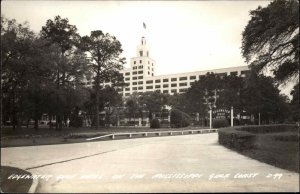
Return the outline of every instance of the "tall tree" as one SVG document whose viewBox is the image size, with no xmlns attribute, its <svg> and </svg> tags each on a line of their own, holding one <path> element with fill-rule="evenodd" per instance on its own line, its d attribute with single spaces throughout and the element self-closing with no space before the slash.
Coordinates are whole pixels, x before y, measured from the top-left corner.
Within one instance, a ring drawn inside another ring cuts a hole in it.
<svg viewBox="0 0 300 194">
<path fill-rule="evenodd" d="M 153 113 L 161 113 L 161 111 L 164 105 L 168 104 L 168 100 L 169 96 L 168 94 L 160 93 L 160 91 L 155 91 L 153 92 L 146 92 L 141 94 L 139 98 L 140 105 L 144 107 L 144 105 L 147 110 L 148 108 L 149 114 L 149 120 L 153 119 L 152 118 Z"/>
<path fill-rule="evenodd" d="M 125 58 L 121 58 L 120 55 L 122 52 L 121 44 L 116 38 L 107 33 L 105 35 L 102 31 L 98 30 L 99 31 L 92 31 L 90 36 L 82 37 L 81 42 L 81 50 L 88 52 L 89 57 L 90 55 L 89 65 L 92 70 L 93 74 L 94 85 L 96 101 L 96 129 L 100 128 L 99 127 L 99 107 L 100 103 L 99 98 L 100 90 L 104 82 L 110 82 L 115 83 L 121 79 L 115 79 L 120 77 L 118 72 L 122 67 L 125 62 Z"/>
<path fill-rule="evenodd" d="M 287 105 L 287 101 L 286 103 L 287 98 L 281 95 L 277 85 L 274 81 L 273 78 L 262 75 L 257 75 L 253 70 L 247 79 L 243 90 L 241 96 L 243 108 L 249 113 L 253 114 L 257 119 L 260 113 L 262 122 L 267 123 L 271 121 L 276 122 L 279 120 L 283 121 L 285 116 L 283 115 L 288 112 Z"/>
<path fill-rule="evenodd" d="M 288 81 L 295 79 L 299 81 L 299 1 L 295 0 L 273 0 L 268 6 L 263 8 L 259 6 L 256 10 L 249 11 L 251 18 L 243 32 L 242 47 L 242 53 L 247 62 L 250 63 L 252 69 L 258 72 L 262 72 L 265 70 L 272 70 L 278 83 L 285 83 Z"/>
<path fill-rule="evenodd" d="M 216 102 L 216 106 L 219 107 L 223 107 L 229 109 L 230 107 L 234 107 L 235 111 L 240 112 L 242 108 L 241 103 L 241 94 L 243 89 L 244 83 L 244 78 L 233 75 L 229 75 L 222 78 L 221 82 L 221 86 L 218 92 L 218 97 Z"/>
<path fill-rule="evenodd" d="M 61 18 L 60 16 L 56 16 L 54 20 L 47 20 L 46 25 L 42 27 L 41 34 L 42 37 L 49 41 L 50 44 L 55 44 L 59 49 L 60 60 L 56 61 L 56 103 L 57 108 L 56 115 L 56 128 L 60 130 L 62 129 L 62 125 L 63 115 L 65 112 L 63 100 L 64 98 L 64 93 L 63 89 L 65 88 L 68 81 L 73 78 L 72 72 L 75 72 L 79 69 L 71 67 L 75 64 L 69 62 L 70 58 L 74 55 L 74 47 L 79 42 L 80 36 L 78 35 L 76 26 L 69 24 L 69 20 L 66 18 Z"/>
</svg>

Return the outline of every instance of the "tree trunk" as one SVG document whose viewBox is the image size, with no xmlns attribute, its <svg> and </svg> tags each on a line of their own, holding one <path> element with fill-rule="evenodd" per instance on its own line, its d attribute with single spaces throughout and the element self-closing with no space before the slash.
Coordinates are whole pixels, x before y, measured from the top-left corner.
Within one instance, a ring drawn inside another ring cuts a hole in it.
<svg viewBox="0 0 300 194">
<path fill-rule="evenodd" d="M 12 120 L 13 130 L 17 129 L 16 128 L 16 111 L 15 108 L 16 110 L 15 103 L 15 98 L 13 93 L 12 107 Z"/>
<path fill-rule="evenodd" d="M 35 116 L 34 121 L 34 129 L 37 130 L 38 130 L 38 120 L 37 116 Z"/>
<path fill-rule="evenodd" d="M 98 87 L 99 89 L 98 84 L 99 83 L 95 83 L 97 84 L 96 87 L 96 130 L 98 130 L 99 126 L 99 94 Z"/>
</svg>

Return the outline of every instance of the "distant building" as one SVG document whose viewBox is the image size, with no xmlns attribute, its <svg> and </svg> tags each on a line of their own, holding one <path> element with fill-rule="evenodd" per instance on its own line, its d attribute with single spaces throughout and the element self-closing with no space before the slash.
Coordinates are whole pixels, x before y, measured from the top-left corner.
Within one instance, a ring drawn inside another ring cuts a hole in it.
<svg viewBox="0 0 300 194">
<path fill-rule="evenodd" d="M 173 94 L 176 93 L 182 93 L 186 91 L 195 81 L 200 79 L 200 77 L 210 72 L 221 75 L 221 76 L 232 75 L 242 76 L 244 77 L 249 70 L 248 66 L 241 66 L 226 68 L 201 71 L 190 72 L 174 74 L 155 76 L 155 60 L 150 58 L 150 54 L 145 37 L 142 36 L 140 44 L 137 48 L 136 55 L 137 56 L 130 59 L 130 68 L 126 68 L 120 71 L 123 75 L 125 80 L 124 81 L 129 85 L 123 88 L 123 91 L 118 91 L 124 96 L 122 97 L 128 96 L 136 92 L 139 93 L 158 90 L 163 93 Z"/>
<path fill-rule="evenodd" d="M 136 53 L 136 57 L 132 57 L 130 60 L 130 67 L 120 70 L 123 75 L 125 83 L 128 85 L 118 89 L 118 92 L 122 94 L 123 97 L 129 96 L 134 93 L 140 94 L 145 92 L 158 90 L 162 93 L 166 93 L 170 94 L 187 92 L 187 90 L 195 81 L 200 79 L 200 77 L 205 75 L 209 72 L 212 72 L 221 76 L 231 75 L 235 75 L 245 77 L 249 70 L 248 66 L 239 66 L 226 68 L 216 69 L 201 71 L 188 72 L 175 74 L 162 75 L 156 76 L 155 73 L 156 68 L 156 64 L 154 59 L 150 58 L 150 54 L 145 37 L 142 37 L 140 43 L 137 47 Z M 86 86 L 91 87 L 93 83 L 89 81 L 85 83 Z M 110 83 L 104 83 L 104 85 L 110 85 Z"/>
</svg>

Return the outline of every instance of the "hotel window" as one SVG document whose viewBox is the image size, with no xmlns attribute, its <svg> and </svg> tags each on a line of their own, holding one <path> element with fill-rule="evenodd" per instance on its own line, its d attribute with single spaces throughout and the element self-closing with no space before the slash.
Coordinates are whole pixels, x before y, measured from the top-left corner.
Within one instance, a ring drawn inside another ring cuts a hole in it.
<svg viewBox="0 0 300 194">
<path fill-rule="evenodd" d="M 125 88 L 125 91 L 129 91 L 131 89 L 129 88 Z"/>
<path fill-rule="evenodd" d="M 140 57 L 144 56 L 143 55 L 143 51 L 140 51 Z"/>
<path fill-rule="evenodd" d="M 178 84 L 175 83 L 171 84 L 171 87 L 177 87 L 177 85 Z"/>
<path fill-rule="evenodd" d="M 153 82 L 153 80 L 150 80 L 146 81 L 146 84 L 152 84 Z"/>
<path fill-rule="evenodd" d="M 143 90 L 143 86 L 139 86 L 141 87 L 138 87 L 138 90 Z"/>
<path fill-rule="evenodd" d="M 162 81 L 159 79 L 154 81 L 156 82 L 154 83 L 160 83 Z"/>
<path fill-rule="evenodd" d="M 137 85 L 137 82 L 132 82 L 132 85 Z"/>
<path fill-rule="evenodd" d="M 163 82 L 168 82 L 170 80 L 168 79 L 163 79 Z"/>
<path fill-rule="evenodd" d="M 150 75 L 150 72 L 148 72 L 148 75 Z"/>
<path fill-rule="evenodd" d="M 125 96 L 129 96 L 131 94 L 129 93 L 125 93 Z"/>
<path fill-rule="evenodd" d="M 179 89 L 179 92 L 186 92 L 188 90 L 186 89 Z"/>
<path fill-rule="evenodd" d="M 179 83 L 179 86 L 187 86 L 187 83 Z"/>
<path fill-rule="evenodd" d="M 171 81 L 177 81 L 177 78 L 171 78 Z"/>
<path fill-rule="evenodd" d="M 143 74 L 143 71 L 138 71 L 138 74 Z"/>
<path fill-rule="evenodd" d="M 136 70 L 138 68 L 135 66 L 134 65 L 133 70 Z"/>
<path fill-rule="evenodd" d="M 150 64 L 149 60 L 148 63 L 149 64 Z"/>
<path fill-rule="evenodd" d="M 153 62 L 152 65 L 153 67 Z"/>
<path fill-rule="evenodd" d="M 130 72 L 128 72 L 124 74 L 127 76 L 130 75 Z"/>
<path fill-rule="evenodd" d="M 143 65 L 138 66 L 139 69 L 142 69 L 143 67 Z"/>
<path fill-rule="evenodd" d="M 129 81 L 130 79 L 130 77 L 126 77 L 125 80 L 125 81 Z"/>
<path fill-rule="evenodd" d="M 163 93 L 168 93 L 168 90 L 163 90 Z"/>
<path fill-rule="evenodd" d="M 137 71 L 132 72 L 133 75 L 136 75 L 137 73 Z"/>
<path fill-rule="evenodd" d="M 137 77 L 134 77 L 131 79 L 136 80 L 137 80 Z"/>
<path fill-rule="evenodd" d="M 153 86 L 146 86 L 146 89 L 153 89 Z"/>
<path fill-rule="evenodd" d="M 136 90 L 137 90 L 137 87 L 134 87 L 131 89 Z"/>
<path fill-rule="evenodd" d="M 160 88 L 160 85 L 155 85 L 155 88 Z"/>
<path fill-rule="evenodd" d="M 138 76 L 138 79 L 143 79 L 143 76 Z"/>
<path fill-rule="evenodd" d="M 139 81 L 138 83 L 139 85 L 143 84 L 143 81 Z"/>
<path fill-rule="evenodd" d="M 136 64 L 136 61 L 134 61 L 134 64 Z"/>
<path fill-rule="evenodd" d="M 154 71 L 153 67 L 152 70 L 153 71 Z"/>
<path fill-rule="evenodd" d="M 196 79 L 196 76 L 190 76 L 190 80 L 192 80 Z"/>
<path fill-rule="evenodd" d="M 166 88 L 170 85 L 167 84 L 163 84 L 163 88 Z"/>
<path fill-rule="evenodd" d="M 199 79 L 200 79 L 206 76 L 204 75 L 199 75 Z"/>
<path fill-rule="evenodd" d="M 140 60 L 140 65 L 142 62 L 142 60 Z"/>
<path fill-rule="evenodd" d="M 180 81 L 187 80 L 187 77 L 180 77 L 179 79 Z"/>
<path fill-rule="evenodd" d="M 154 76 L 153 72 L 152 75 L 153 76 Z"/>
<path fill-rule="evenodd" d="M 173 89 L 172 88 L 171 93 L 177 93 L 177 89 Z"/>
<path fill-rule="evenodd" d="M 148 70 L 150 70 L 150 67 L 148 65 Z"/>
</svg>

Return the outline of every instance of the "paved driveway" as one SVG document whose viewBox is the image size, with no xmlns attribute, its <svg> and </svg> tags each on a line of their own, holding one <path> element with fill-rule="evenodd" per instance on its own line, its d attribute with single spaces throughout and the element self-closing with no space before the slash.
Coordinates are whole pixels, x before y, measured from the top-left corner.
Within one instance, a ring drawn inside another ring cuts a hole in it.
<svg viewBox="0 0 300 194">
<path fill-rule="evenodd" d="M 146 138 L 71 144 L 12 148 L 1 148 L 2 155 L 1 160 L 2 165 L 14 166 L 26 169 L 36 175 L 44 175 L 39 181 L 37 192 L 88 192 L 92 193 L 103 192 L 223 192 L 283 192 L 288 191 L 292 192 L 299 191 L 299 174 L 277 168 L 246 157 L 221 146 L 217 142 L 217 133 L 204 134 Z"/>
</svg>

